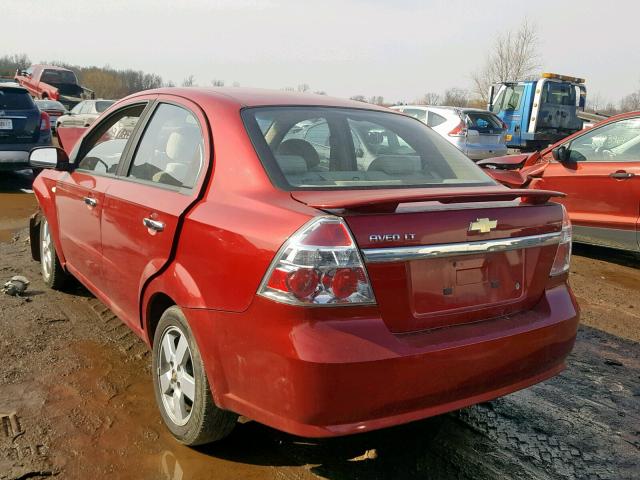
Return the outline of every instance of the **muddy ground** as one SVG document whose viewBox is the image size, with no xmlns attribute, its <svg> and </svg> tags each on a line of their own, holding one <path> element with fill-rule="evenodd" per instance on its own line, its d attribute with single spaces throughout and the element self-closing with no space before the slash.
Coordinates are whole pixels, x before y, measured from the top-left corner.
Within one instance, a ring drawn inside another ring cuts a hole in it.
<svg viewBox="0 0 640 480">
<path fill-rule="evenodd" d="M 583 323 L 566 371 L 549 381 L 500 399 L 454 413 L 400 427 L 344 438 L 318 441 L 293 437 L 253 422 L 241 424 L 224 443 L 192 450 L 177 444 L 164 429 L 155 405 L 149 370 L 150 357 L 144 345 L 87 291 L 78 286 L 64 293 L 47 290 L 39 278 L 38 265 L 30 260 L 25 232 L 17 234 L 34 204 L 33 195 L 19 191 L 30 187 L 28 175 L 0 175 L 0 231 L 0 281 L 20 273 L 32 280 L 29 297 L 17 298 L 0 295 L 0 480 L 55 477 L 63 479 L 278 479 L 558 479 L 640 479 L 640 263 L 634 257 L 606 249 L 577 247 L 571 271 L 571 282 L 582 308 Z"/>
</svg>

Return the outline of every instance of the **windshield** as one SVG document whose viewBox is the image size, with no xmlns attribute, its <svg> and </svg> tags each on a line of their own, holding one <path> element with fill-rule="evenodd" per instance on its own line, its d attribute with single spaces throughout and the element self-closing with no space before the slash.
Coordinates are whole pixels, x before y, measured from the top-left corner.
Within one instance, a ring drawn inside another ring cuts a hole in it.
<svg viewBox="0 0 640 480">
<path fill-rule="evenodd" d="M 491 185 L 495 184 L 484 172 L 452 145 L 420 122 L 403 115 L 376 111 L 320 107 L 261 107 L 244 110 L 242 114 L 249 135 L 268 174 L 276 186 L 288 190 L 311 188 L 367 188 L 459 186 Z"/>
<path fill-rule="evenodd" d="M 114 101 L 96 101 L 96 110 L 98 113 L 102 113 L 114 103 Z"/>
<path fill-rule="evenodd" d="M 75 75 L 72 71 L 66 70 L 61 70 L 45 69 L 42 74 L 40 81 L 50 84 L 77 84 L 77 80 Z"/>
</svg>

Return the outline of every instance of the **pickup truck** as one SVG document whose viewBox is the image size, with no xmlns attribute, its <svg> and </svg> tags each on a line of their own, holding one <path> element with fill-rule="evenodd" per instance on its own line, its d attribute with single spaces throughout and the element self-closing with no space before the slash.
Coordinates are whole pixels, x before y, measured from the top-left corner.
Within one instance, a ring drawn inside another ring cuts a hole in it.
<svg viewBox="0 0 640 480">
<path fill-rule="evenodd" d="M 15 76 L 15 81 L 28 90 L 32 97 L 39 99 L 45 99 L 56 100 L 63 104 L 67 109 L 73 108 L 76 104 L 85 99 L 93 99 L 95 96 L 92 91 L 80 85 L 74 72 L 68 69 L 56 66 L 46 65 L 33 65 L 26 70 L 17 70 Z"/>
</svg>

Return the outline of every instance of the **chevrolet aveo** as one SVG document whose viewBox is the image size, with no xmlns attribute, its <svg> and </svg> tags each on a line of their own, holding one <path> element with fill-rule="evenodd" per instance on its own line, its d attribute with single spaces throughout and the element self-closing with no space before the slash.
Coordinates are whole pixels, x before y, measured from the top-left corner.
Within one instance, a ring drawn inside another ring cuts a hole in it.
<svg viewBox="0 0 640 480">
<path fill-rule="evenodd" d="M 231 431 L 239 414 L 293 434 L 311 437 L 346 435 L 413 421 L 488 400 L 540 382 L 560 372 L 573 345 L 578 322 L 578 308 L 567 283 L 572 233 L 564 207 L 549 200 L 558 192 L 509 189 L 495 182 L 460 152 L 418 120 L 374 106 L 320 96 L 237 89 L 163 89 L 136 94 L 114 104 L 68 150 L 42 148 L 31 151 L 32 166 L 47 169 L 33 183 L 40 209 L 31 222 L 32 255 L 41 261 L 43 280 L 54 289 L 62 288 L 69 275 L 77 278 L 153 349 L 152 370 L 157 403 L 166 426 L 181 443 L 195 445 L 221 439 Z M 375 158 L 362 161 L 360 141 Z M 324 125 L 316 137 L 308 134 L 312 125 Z"/>
</svg>

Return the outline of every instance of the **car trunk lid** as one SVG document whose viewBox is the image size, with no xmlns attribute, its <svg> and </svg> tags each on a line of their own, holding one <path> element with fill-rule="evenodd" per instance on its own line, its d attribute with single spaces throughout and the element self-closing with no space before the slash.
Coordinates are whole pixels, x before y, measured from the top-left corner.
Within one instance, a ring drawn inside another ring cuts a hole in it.
<svg viewBox="0 0 640 480">
<path fill-rule="evenodd" d="M 477 321 L 513 313 L 530 308 L 537 302 L 543 293 L 555 255 L 562 226 L 562 207 L 546 201 L 557 193 L 523 190 L 485 188 L 481 189 L 421 189 L 421 194 L 398 190 L 357 191 L 363 198 L 357 201 L 353 191 L 331 192 L 292 192 L 292 196 L 303 203 L 330 211 L 345 218 L 362 253 L 382 317 L 390 330 L 396 333 L 404 333 Z"/>
</svg>

